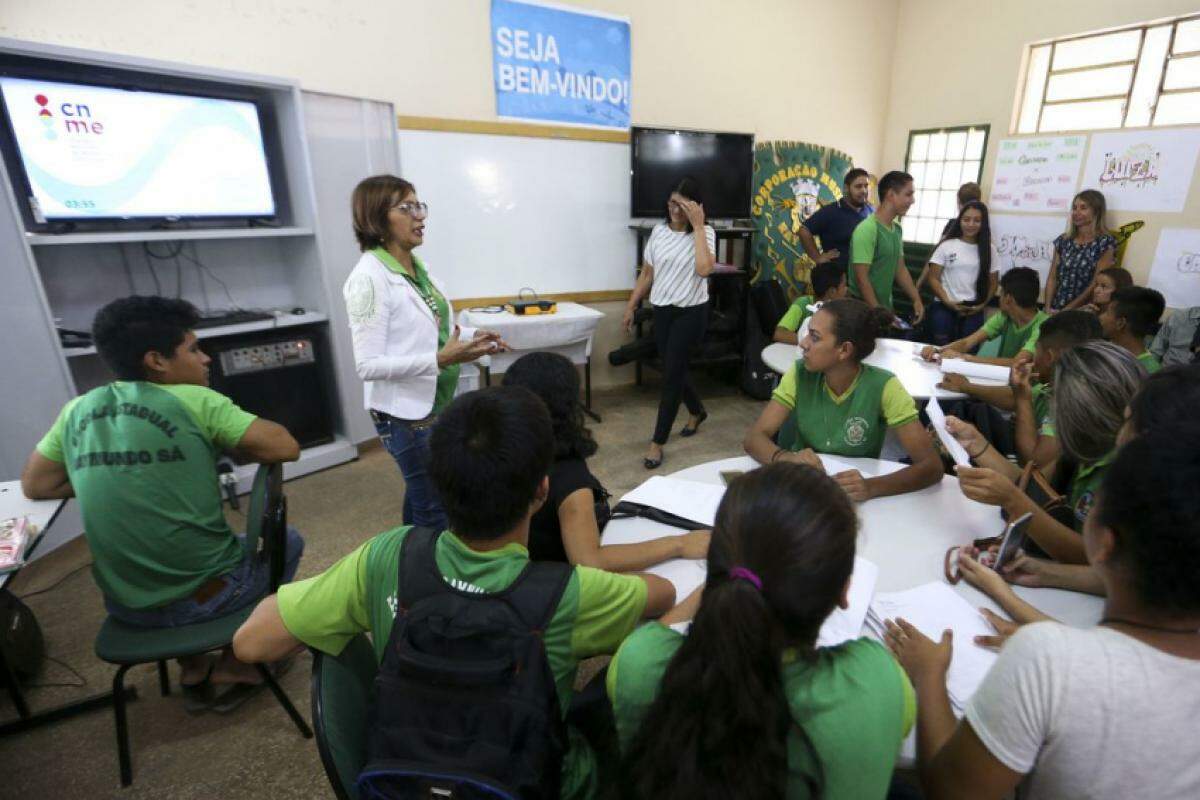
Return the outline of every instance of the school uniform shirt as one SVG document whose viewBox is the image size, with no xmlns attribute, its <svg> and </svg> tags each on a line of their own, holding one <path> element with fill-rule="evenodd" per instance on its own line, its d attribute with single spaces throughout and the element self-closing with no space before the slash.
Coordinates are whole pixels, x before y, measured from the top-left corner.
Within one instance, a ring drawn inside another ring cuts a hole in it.
<svg viewBox="0 0 1200 800">
<path fill-rule="evenodd" d="M 861 299 L 863 295 L 853 265 L 858 264 L 869 264 L 868 278 L 879 304 L 893 311 L 893 289 L 896 271 L 903 256 L 902 228 L 897 220 L 886 226 L 879 222 L 878 217 L 872 213 L 856 227 L 851 238 L 851 248 L 850 267 L 848 271 L 848 285 L 850 296 Z"/>
<path fill-rule="evenodd" d="M 580 458 L 557 459 L 549 471 L 549 495 L 547 500 L 531 519 L 529 538 L 529 557 L 536 561 L 549 561 L 568 562 L 559 519 L 559 508 L 566 498 L 581 489 L 591 489 L 591 502 L 597 502 L 603 495 L 603 487 L 590 471 L 584 459 Z"/>
<path fill-rule="evenodd" d="M 82 512 L 85 534 L 93 560 L 92 573 L 102 593 L 124 607 L 141 610 L 159 607 L 191 595 L 207 582 L 234 569 L 242 561 L 242 547 L 224 518 L 215 466 L 221 451 L 235 447 L 256 417 L 235 405 L 229 398 L 205 386 L 118 381 L 97 388 L 69 402 L 36 447 L 41 456 L 64 465 Z"/>
<path fill-rule="evenodd" d="M 1143 366 L 1147 370 L 1148 374 L 1153 374 L 1162 369 L 1162 365 L 1152 352 L 1148 350 L 1135 357 Z"/>
<path fill-rule="evenodd" d="M 1091 283 L 1095 275 L 1097 263 L 1104 252 L 1116 249 L 1116 239 L 1108 234 L 1101 235 L 1086 244 L 1079 244 L 1064 234 L 1057 237 L 1052 244 L 1058 257 L 1056 290 L 1050 304 L 1051 309 L 1061 309 L 1080 295 Z"/>
<path fill-rule="evenodd" d="M 1084 523 L 1094 506 L 1096 497 L 1106 472 L 1116 455 L 1115 449 L 1098 461 L 1078 466 L 1071 480 L 1069 498 L 1075 522 L 1074 527 L 1077 532 L 1082 532 Z"/>
<path fill-rule="evenodd" d="M 665 223 L 660 223 L 653 229 L 644 251 L 644 262 L 653 268 L 653 281 L 650 294 L 650 303 L 655 306 L 690 307 L 706 303 L 708 299 L 707 279 L 696 274 L 695 243 L 694 232 L 675 232 Z M 710 225 L 704 225 L 704 234 L 709 252 L 715 257 L 716 243 L 715 231 Z"/>
<path fill-rule="evenodd" d="M 815 237 L 819 238 L 822 251 L 836 249 L 840 254 L 830 262 L 846 268 L 849 263 L 851 237 L 857 226 L 875 210 L 868 204 L 856 209 L 843 198 L 833 203 L 824 205 L 803 222 L 803 226 Z"/>
<path fill-rule="evenodd" d="M 1049 317 L 1046 313 L 1039 310 L 1025 326 L 1018 326 L 1012 319 L 1002 312 L 994 314 L 980 327 L 989 341 L 1001 337 L 998 355 L 1001 358 L 1013 358 L 1022 350 L 1034 354 L 1042 323 Z"/>
<path fill-rule="evenodd" d="M 811 295 L 802 295 L 793 302 L 776 326 L 781 327 L 792 332 L 797 332 L 803 323 L 812 314 L 808 310 L 808 306 L 813 305 L 815 298 Z"/>
<path fill-rule="evenodd" d="M 943 240 L 936 248 L 928 261 L 942 267 L 941 282 L 951 300 L 957 303 L 974 303 L 983 299 L 977 298 L 976 283 L 981 265 L 978 245 L 957 238 Z M 999 257 L 995 245 L 991 245 L 991 265 L 995 268 L 999 263 Z"/>
<path fill-rule="evenodd" d="M 831 800 L 885 797 L 890 784 L 896 755 L 915 718 L 915 697 L 910 682 L 891 654 L 878 642 L 863 638 L 829 648 L 818 648 L 815 662 L 801 661 L 785 652 L 783 670 L 784 691 L 794 720 L 804 728 L 819 758 L 825 781 L 823 797 Z M 609 666 L 606 681 L 622 752 L 628 749 L 658 691 L 669 662 L 684 640 L 684 636 L 654 621 L 636 630 L 623 644 Z M 792 728 L 787 739 L 788 780 L 787 797 L 804 796 L 806 777 L 815 777 L 817 768 L 797 731 Z"/>
<path fill-rule="evenodd" d="M 1162 325 L 1149 348 L 1164 366 L 1170 366 L 1191 363 L 1193 358 L 1193 343 L 1195 338 L 1200 335 L 1200 305 L 1184 309 L 1180 309 L 1173 312 Z"/>
<path fill-rule="evenodd" d="M 1052 391 L 1049 384 L 1038 382 L 1033 385 L 1031 392 L 1035 423 L 1038 428 L 1038 434 L 1045 436 L 1057 436 L 1051 412 Z"/>
<path fill-rule="evenodd" d="M 398 594 L 398 566 L 402 543 L 411 526 L 403 526 L 375 536 L 318 576 L 279 587 L 278 609 L 288 632 L 307 645 L 331 655 L 338 655 L 355 634 L 370 633 L 377 658 L 381 663 L 395 618 Z M 546 653 L 556 684 L 560 708 L 564 716 L 569 709 L 577 663 L 584 658 L 613 653 L 642 617 L 647 597 L 646 583 L 640 578 L 576 566 L 544 635 Z M 436 539 L 435 560 L 443 579 L 454 588 L 465 592 L 494 593 L 507 589 L 530 563 L 527 549 L 516 542 L 486 553 L 474 550 L 448 530 Z M 562 797 L 591 797 L 597 787 L 595 757 L 583 736 L 569 727 L 569 742 L 563 765 Z"/>
<path fill-rule="evenodd" d="M 967 705 L 964 717 L 987 750 L 1007 768 L 1025 775 L 1018 795 L 1025 800 L 1126 800 L 1130 798 L 1200 798 L 1200 759 L 1196 758 L 1195 730 L 1200 708 L 1200 661 L 1173 656 L 1108 627 L 1081 629 L 1050 621 L 1025 624 L 1006 642 L 991 670 Z"/>
<path fill-rule="evenodd" d="M 363 254 L 342 288 L 348 314 L 357 374 L 364 382 L 364 407 L 402 419 L 419 420 L 439 411 L 452 401 L 458 382 L 461 364 L 438 368 L 437 353 L 448 341 L 453 325 L 451 310 L 444 291 L 430 275 L 421 260 L 413 255 L 413 276 L 384 248 L 376 248 Z M 460 337 L 467 340 L 474 335 L 474 328 L 461 328 Z"/>
<path fill-rule="evenodd" d="M 819 453 L 858 457 L 879 458 L 887 428 L 898 427 L 919 418 L 915 402 L 897 378 L 889 371 L 862 363 L 859 373 L 845 393 L 837 397 L 828 386 L 823 373 L 809 371 L 798 360 L 784 376 L 771 398 L 791 411 L 790 422 L 780 433 L 780 446 L 795 451 L 810 448 Z"/>
</svg>

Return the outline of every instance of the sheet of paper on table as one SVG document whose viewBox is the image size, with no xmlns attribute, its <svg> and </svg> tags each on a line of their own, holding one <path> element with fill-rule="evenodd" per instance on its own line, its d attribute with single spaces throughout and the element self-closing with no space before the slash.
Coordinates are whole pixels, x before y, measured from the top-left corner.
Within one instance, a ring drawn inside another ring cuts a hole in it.
<svg viewBox="0 0 1200 800">
<path fill-rule="evenodd" d="M 884 634 L 884 621 L 902 617 L 932 640 L 939 642 L 945 629 L 953 629 L 953 656 L 947 675 L 947 689 L 952 706 L 959 715 L 996 660 L 998 654 L 973 643 L 976 636 L 995 633 L 980 613 L 946 583 L 931 582 L 906 591 L 876 594 L 866 617 L 866 626 L 882 639 Z"/>
<path fill-rule="evenodd" d="M 966 450 L 946 429 L 946 418 L 936 398 L 931 398 L 926 406 L 926 412 L 939 439 L 957 465 L 970 466 L 970 458 Z"/>
<path fill-rule="evenodd" d="M 644 571 L 656 575 L 669 581 L 675 589 L 676 603 L 680 603 L 705 582 L 707 575 L 706 561 L 697 559 L 685 559 L 679 558 L 657 564 Z"/>
<path fill-rule="evenodd" d="M 818 646 L 829 647 L 860 637 L 870 605 L 875 593 L 875 588 L 880 568 L 869 560 L 856 556 L 849 591 L 849 606 L 845 609 L 837 607 L 825 621 L 820 630 L 817 642 Z"/>
<path fill-rule="evenodd" d="M 663 476 L 653 476 L 620 499 L 624 502 L 631 502 L 659 509 L 689 520 L 693 520 L 710 526 L 714 523 L 717 509 L 724 494 L 725 486 Z"/>
<path fill-rule="evenodd" d="M 1008 383 L 1010 368 L 1005 366 L 972 362 L 961 358 L 953 358 L 940 361 L 940 369 L 943 374 L 950 373 L 959 374 L 966 377 L 990 381 L 1004 385 Z"/>
</svg>

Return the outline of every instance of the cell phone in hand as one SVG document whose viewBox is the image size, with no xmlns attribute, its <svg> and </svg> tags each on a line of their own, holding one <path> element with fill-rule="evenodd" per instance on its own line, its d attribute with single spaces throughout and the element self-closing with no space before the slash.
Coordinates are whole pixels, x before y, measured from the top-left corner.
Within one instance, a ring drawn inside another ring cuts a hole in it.
<svg viewBox="0 0 1200 800">
<path fill-rule="evenodd" d="M 726 470 L 719 473 L 722 481 L 725 486 L 728 486 L 733 480 L 742 475 L 745 474 L 743 470 Z"/>
<path fill-rule="evenodd" d="M 913 327 L 907 320 L 897 315 L 893 319 L 892 326 L 904 331 L 909 331 L 913 330 Z"/>
<path fill-rule="evenodd" d="M 1008 524 L 999 547 L 990 566 L 999 573 L 1016 555 L 1024 547 L 1027 537 L 1027 532 L 1033 516 L 1032 512 L 1027 512 Z"/>
</svg>

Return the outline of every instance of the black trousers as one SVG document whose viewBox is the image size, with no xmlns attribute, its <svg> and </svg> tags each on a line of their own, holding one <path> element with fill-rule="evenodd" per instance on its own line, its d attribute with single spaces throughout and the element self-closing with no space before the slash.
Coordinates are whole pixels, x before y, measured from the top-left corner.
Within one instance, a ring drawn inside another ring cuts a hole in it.
<svg viewBox="0 0 1200 800">
<path fill-rule="evenodd" d="M 703 412 L 703 405 L 688 377 L 687 367 L 690 348 L 702 340 L 707 326 L 708 303 L 687 307 L 653 306 L 653 328 L 658 353 L 663 365 L 663 384 L 653 441 L 661 446 L 666 443 L 675 420 L 681 399 L 691 414 L 698 415 Z"/>
</svg>

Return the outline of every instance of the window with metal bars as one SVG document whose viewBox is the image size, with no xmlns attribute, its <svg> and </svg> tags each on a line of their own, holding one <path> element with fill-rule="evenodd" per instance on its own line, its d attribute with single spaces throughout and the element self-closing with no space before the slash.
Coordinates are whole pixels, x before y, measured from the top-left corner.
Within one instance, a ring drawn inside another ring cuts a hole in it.
<svg viewBox="0 0 1200 800">
<path fill-rule="evenodd" d="M 1016 111 L 1014 133 L 1060 132 L 1200 123 L 1200 13 L 1097 33 L 1082 34 L 1029 45 L 1020 95 Z"/>
<path fill-rule="evenodd" d="M 905 170 L 913 176 L 915 192 L 913 205 L 902 220 L 905 241 L 936 244 L 947 222 L 957 216 L 956 192 L 962 184 L 980 181 L 990 126 L 986 124 L 910 131 L 905 162 Z"/>
</svg>

